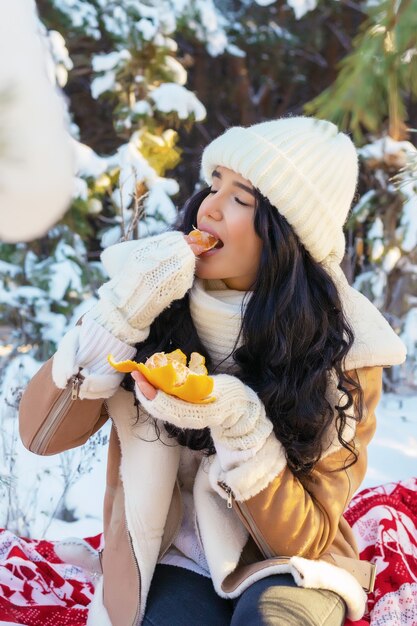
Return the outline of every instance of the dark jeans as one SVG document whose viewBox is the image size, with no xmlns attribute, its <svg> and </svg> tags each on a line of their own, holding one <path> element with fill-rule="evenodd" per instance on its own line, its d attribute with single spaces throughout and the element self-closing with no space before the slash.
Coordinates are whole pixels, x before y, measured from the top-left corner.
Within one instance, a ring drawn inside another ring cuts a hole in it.
<svg viewBox="0 0 417 626">
<path fill-rule="evenodd" d="M 151 585 L 143 625 L 152 626 L 340 626 L 344 623 L 345 611 L 344 601 L 337 594 L 327 590 L 306 589 L 297 587 L 290 575 L 273 575 L 254 583 L 237 600 L 226 600 L 217 595 L 210 579 L 185 569 L 168 565 L 157 565 Z"/>
</svg>

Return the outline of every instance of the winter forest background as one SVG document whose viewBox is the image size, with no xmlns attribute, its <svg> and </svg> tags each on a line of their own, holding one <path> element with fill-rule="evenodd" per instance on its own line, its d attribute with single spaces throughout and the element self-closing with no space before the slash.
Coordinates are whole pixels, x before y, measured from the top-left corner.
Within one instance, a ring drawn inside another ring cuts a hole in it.
<svg viewBox="0 0 417 626">
<path fill-rule="evenodd" d="M 17 411 L 21 391 L 41 364 L 53 353 L 61 335 L 92 305 L 95 291 L 105 277 L 99 260 L 100 250 L 124 238 L 158 233 L 174 221 L 178 208 L 199 184 L 199 156 L 206 143 L 230 125 L 247 124 L 288 114 L 311 114 L 329 119 L 351 134 L 360 152 L 361 171 L 359 188 L 346 229 L 348 245 L 343 267 L 350 281 L 380 308 L 407 345 L 409 355 L 404 365 L 385 371 L 385 397 L 379 412 L 385 440 L 397 443 L 378 452 L 406 469 L 415 467 L 417 443 L 417 94 L 417 0 L 117 0 L 38 0 L 39 28 L 43 38 L 50 77 L 65 100 L 69 128 L 76 157 L 72 204 L 62 220 L 38 241 L 14 244 L 0 243 L 0 525 L 22 535 L 39 537 L 94 533 L 100 531 L 105 445 L 109 430 L 103 429 L 84 447 L 52 458 L 37 458 L 24 450 L 18 438 Z M 377 454 L 369 479 L 379 481 L 392 477 L 377 472 Z"/>
</svg>

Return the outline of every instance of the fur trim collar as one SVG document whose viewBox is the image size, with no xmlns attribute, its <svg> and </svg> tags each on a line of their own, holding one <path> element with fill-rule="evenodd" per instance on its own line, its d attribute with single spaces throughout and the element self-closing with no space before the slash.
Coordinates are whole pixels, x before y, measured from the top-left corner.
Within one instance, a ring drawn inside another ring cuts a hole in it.
<svg viewBox="0 0 417 626">
<path fill-rule="evenodd" d="M 364 367 L 379 366 L 387 367 L 403 363 L 406 357 L 406 347 L 380 312 L 365 296 L 349 285 L 345 276 L 340 267 L 326 268 L 333 279 L 339 292 L 345 314 L 353 330 L 355 338 L 354 343 L 346 358 L 346 370 L 357 369 Z"/>
</svg>

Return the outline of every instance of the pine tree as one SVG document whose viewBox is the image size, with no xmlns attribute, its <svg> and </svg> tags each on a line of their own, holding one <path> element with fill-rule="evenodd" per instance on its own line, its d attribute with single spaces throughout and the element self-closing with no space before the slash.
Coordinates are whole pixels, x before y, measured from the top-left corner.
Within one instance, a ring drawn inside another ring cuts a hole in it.
<svg viewBox="0 0 417 626">
<path fill-rule="evenodd" d="M 417 100 L 417 0 L 405 0 L 395 3 L 389 0 L 367 7 L 368 19 L 361 25 L 359 33 L 352 41 L 352 51 L 340 62 L 338 76 L 334 83 L 316 98 L 305 106 L 306 112 L 334 121 L 342 129 L 352 131 L 357 142 L 363 142 L 364 132 L 377 133 L 386 125 L 388 133 L 395 141 L 408 137 L 406 122 L 408 117 L 407 104 Z"/>
</svg>

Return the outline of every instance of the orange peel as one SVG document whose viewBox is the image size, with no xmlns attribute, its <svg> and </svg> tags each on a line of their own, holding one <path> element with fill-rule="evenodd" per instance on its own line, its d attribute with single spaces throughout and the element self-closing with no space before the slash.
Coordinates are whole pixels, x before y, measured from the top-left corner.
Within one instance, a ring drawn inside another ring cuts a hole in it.
<svg viewBox="0 0 417 626">
<path fill-rule="evenodd" d="M 212 403 L 216 398 L 211 395 L 214 384 L 213 378 L 207 375 L 204 356 L 193 351 L 187 367 L 187 356 L 179 349 L 170 353 L 159 352 L 154 354 L 144 363 L 140 363 L 130 360 L 116 362 L 110 353 L 107 358 L 110 365 L 119 372 L 128 373 L 139 370 L 143 375 L 154 387 L 188 402 L 199 404 Z"/>
</svg>

